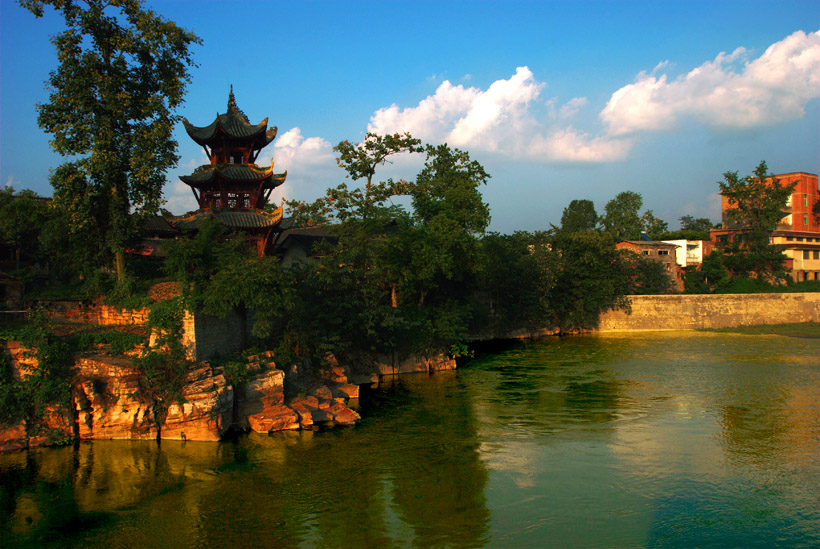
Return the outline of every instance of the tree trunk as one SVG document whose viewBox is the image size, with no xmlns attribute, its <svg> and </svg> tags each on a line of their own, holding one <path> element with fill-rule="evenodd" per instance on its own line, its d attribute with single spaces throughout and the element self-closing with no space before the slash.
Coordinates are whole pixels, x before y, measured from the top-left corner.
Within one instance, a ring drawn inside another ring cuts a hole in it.
<svg viewBox="0 0 820 549">
<path fill-rule="evenodd" d="M 117 275 L 117 280 L 118 284 L 123 282 L 125 277 L 125 258 L 123 249 L 118 249 L 115 255 L 115 259 Z"/>
</svg>

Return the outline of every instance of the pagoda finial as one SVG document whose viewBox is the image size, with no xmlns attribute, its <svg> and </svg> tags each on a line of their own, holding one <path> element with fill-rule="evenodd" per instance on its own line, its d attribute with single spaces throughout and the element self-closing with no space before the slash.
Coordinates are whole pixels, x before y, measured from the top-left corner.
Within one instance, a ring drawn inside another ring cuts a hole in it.
<svg viewBox="0 0 820 549">
<path fill-rule="evenodd" d="M 227 111 L 227 114 L 234 113 L 239 114 L 244 121 L 250 123 L 247 117 L 242 110 L 238 108 L 235 98 L 232 85 L 231 84 L 230 89 Z"/>
<path fill-rule="evenodd" d="M 238 110 L 236 103 L 234 94 L 232 84 L 230 86 L 230 90 L 228 102 L 228 111 L 233 110 Z"/>
</svg>

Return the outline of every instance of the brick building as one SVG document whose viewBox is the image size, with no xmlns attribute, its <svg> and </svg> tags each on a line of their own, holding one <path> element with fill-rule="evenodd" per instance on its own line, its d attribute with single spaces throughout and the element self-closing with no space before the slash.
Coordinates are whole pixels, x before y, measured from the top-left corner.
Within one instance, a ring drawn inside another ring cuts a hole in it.
<svg viewBox="0 0 820 549">
<path fill-rule="evenodd" d="M 671 283 L 672 288 L 677 291 L 682 291 L 683 287 L 682 270 L 677 266 L 676 255 L 676 251 L 679 246 L 676 244 L 660 241 L 636 240 L 638 241 L 622 241 L 616 244 L 616 248 L 629 250 L 635 253 L 643 255 L 650 259 L 660 262 L 663 264 Z"/>
<path fill-rule="evenodd" d="M 813 209 L 820 198 L 818 188 L 818 175 L 802 172 L 795 172 L 772 176 L 785 185 L 797 182 L 786 207 L 788 214 L 780 222 L 771 233 L 769 242 L 782 248 L 788 259 L 786 263 L 795 281 L 820 280 L 820 227 L 813 213 Z M 723 229 L 713 229 L 710 234 L 714 242 L 728 242 L 744 231 L 743 227 L 731 224 L 727 218 L 726 212 L 735 206 L 729 204 L 728 199 L 724 196 L 721 201 Z"/>
</svg>

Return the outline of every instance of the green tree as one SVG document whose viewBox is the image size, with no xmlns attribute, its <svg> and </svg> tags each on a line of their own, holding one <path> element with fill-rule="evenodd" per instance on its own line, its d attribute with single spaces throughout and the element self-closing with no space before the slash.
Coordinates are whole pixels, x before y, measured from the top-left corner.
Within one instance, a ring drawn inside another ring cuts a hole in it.
<svg viewBox="0 0 820 549">
<path fill-rule="evenodd" d="M 563 211 L 561 222 L 561 231 L 575 232 L 595 229 L 598 223 L 599 218 L 592 201 L 584 199 L 585 200 L 572 200 L 568 206 Z"/>
<path fill-rule="evenodd" d="M 648 235 L 654 240 L 658 239 L 658 237 L 668 231 L 668 226 L 667 222 L 655 217 L 652 210 L 648 210 L 641 216 L 642 231 Z"/>
<path fill-rule="evenodd" d="M 482 247 L 484 262 L 480 272 L 481 282 L 481 295 L 489 308 L 488 318 L 484 323 L 496 335 L 501 336 L 514 330 L 525 329 L 532 331 L 549 325 L 552 320 L 548 297 L 553 288 L 558 273 L 560 257 L 552 249 L 547 233 L 516 232 L 510 236 L 491 232 L 482 239 Z"/>
<path fill-rule="evenodd" d="M 733 276 L 749 276 L 773 281 L 787 279 L 787 274 L 784 263 L 786 258 L 780 249 L 769 244 L 770 233 L 788 213 L 786 206 L 797 182 L 785 186 L 769 172 L 765 161 L 761 161 L 752 176 L 738 177 L 738 172 L 725 172 L 723 182 L 718 182 L 721 194 L 727 198 L 730 207 L 724 211 L 725 220 L 730 227 L 741 230 L 724 249 L 725 255 L 724 264 Z"/>
<path fill-rule="evenodd" d="M 562 331 L 573 329 L 597 327 L 601 313 L 611 309 L 629 307 L 628 294 L 633 287 L 634 272 L 629 260 L 630 252 L 617 249 L 612 234 L 588 231 L 569 234 L 558 234 L 552 243 L 552 248 L 560 260 L 554 282 L 547 297 L 551 311 L 552 323 Z"/>
<path fill-rule="evenodd" d="M 55 203 L 69 212 L 72 230 L 92 234 L 102 260 L 114 258 L 118 281 L 122 282 L 125 275 L 124 249 L 128 240 L 134 233 L 142 216 L 155 213 L 160 207 L 166 170 L 178 162 L 172 131 L 177 118 L 173 111 L 181 104 L 193 62 L 189 49 L 192 44 L 199 43 L 198 37 L 144 8 L 140 0 L 21 0 L 20 4 L 41 18 L 46 6 L 51 6 L 65 19 L 66 29 L 52 38 L 59 61 L 59 67 L 50 73 L 48 83 L 51 93 L 48 103 L 38 105 L 38 124 L 55 138 L 50 142 L 57 153 L 74 158 L 55 170 L 51 177 Z"/>
<path fill-rule="evenodd" d="M 713 225 L 711 221 L 707 218 L 695 218 L 689 215 L 686 215 L 679 218 L 680 224 L 680 229 L 686 231 L 696 231 L 708 234 Z"/>
<path fill-rule="evenodd" d="M 700 266 L 689 266 L 685 268 L 684 277 L 684 291 L 688 294 L 705 294 L 718 292 L 729 284 L 730 280 L 729 272 L 723 263 L 724 257 L 722 252 L 715 249 L 712 253 L 705 257 Z"/>
<path fill-rule="evenodd" d="M 27 250 L 29 254 L 35 256 L 39 255 L 39 236 L 48 219 L 49 211 L 47 203 L 36 193 L 30 190 L 24 190 L 15 194 L 14 188 L 8 187 L 0 190 L 0 241 L 4 241 L 13 247 L 15 251 L 15 268 L 20 270 L 20 258 L 22 250 Z"/>
<path fill-rule="evenodd" d="M 613 235 L 619 240 L 636 240 L 640 238 L 640 234 L 643 228 L 643 224 L 639 212 L 643 204 L 643 200 L 640 194 L 630 191 L 623 191 L 605 205 L 605 213 L 601 220 L 605 230 Z"/>
<path fill-rule="evenodd" d="M 672 283 L 663 263 L 638 254 L 632 254 L 635 256 L 628 259 L 632 264 L 634 271 L 633 285 L 629 291 L 630 294 L 641 295 L 653 295 L 669 293 L 672 289 Z"/>
</svg>

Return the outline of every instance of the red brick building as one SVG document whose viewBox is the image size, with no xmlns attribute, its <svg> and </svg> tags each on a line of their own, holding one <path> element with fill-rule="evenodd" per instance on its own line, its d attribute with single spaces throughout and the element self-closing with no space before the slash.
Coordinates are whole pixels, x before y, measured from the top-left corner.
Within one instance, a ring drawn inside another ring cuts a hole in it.
<svg viewBox="0 0 820 549">
<path fill-rule="evenodd" d="M 781 247 L 788 258 L 787 265 L 795 281 L 820 280 L 820 226 L 812 213 L 814 206 L 820 199 L 820 192 L 818 188 L 818 175 L 802 172 L 795 172 L 772 176 L 785 185 L 797 182 L 787 205 L 788 215 L 785 216 L 771 233 L 770 242 Z M 741 227 L 731 226 L 725 212 L 736 206 L 728 204 L 728 199 L 723 195 L 721 202 L 723 228 L 711 230 L 712 241 L 726 243 L 745 230 Z"/>
</svg>

